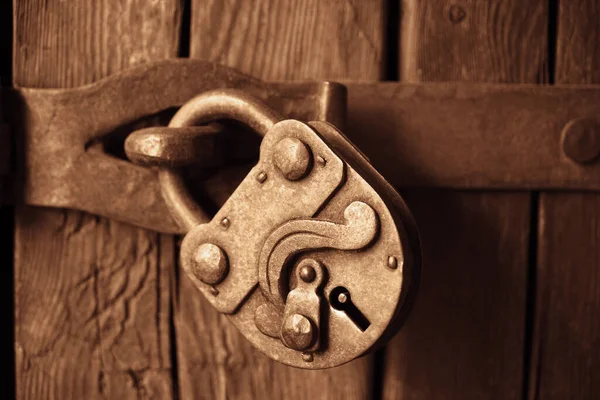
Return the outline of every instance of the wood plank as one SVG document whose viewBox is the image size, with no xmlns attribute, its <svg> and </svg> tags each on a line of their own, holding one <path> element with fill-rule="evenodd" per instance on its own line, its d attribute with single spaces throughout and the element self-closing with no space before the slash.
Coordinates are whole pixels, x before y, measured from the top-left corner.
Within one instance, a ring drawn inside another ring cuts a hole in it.
<svg viewBox="0 0 600 400">
<path fill-rule="evenodd" d="M 456 398 L 517 399 L 522 394 L 523 352 L 524 346 L 528 239 L 530 212 L 530 195 L 526 193 L 468 193 L 441 191 L 418 192 L 407 193 L 407 201 L 414 213 L 422 235 L 424 262 L 421 289 L 407 324 L 387 349 L 383 395 L 387 399 L 452 399 Z M 545 75 L 547 4 L 540 0 L 527 2 L 490 0 L 483 1 L 405 0 L 402 4 L 400 48 L 400 75 L 403 80 L 448 81 L 536 82 Z"/>
<path fill-rule="evenodd" d="M 600 15 L 600 3 L 594 0 L 571 0 L 567 2 L 558 2 L 556 53 L 555 84 L 580 84 L 589 83 L 596 84 L 600 83 L 600 51 L 600 25 L 597 20 Z"/>
<path fill-rule="evenodd" d="M 542 193 L 540 197 L 539 244 L 537 279 L 536 322 L 531 367 L 531 377 L 529 394 L 531 399 L 584 399 L 597 398 L 600 390 L 600 255 L 600 196 L 596 194 L 572 193 Z M 559 84 L 570 83 L 600 83 L 600 4 L 594 0 L 575 0 L 558 2 L 555 82 Z"/>
<path fill-rule="evenodd" d="M 277 0 L 235 1 L 193 0 L 190 56 L 217 61 L 264 79 L 330 79 L 337 78 L 377 80 L 382 78 L 383 62 L 383 24 L 384 0 L 347 2 L 308 0 L 295 1 Z M 301 399 L 324 398 L 362 399 L 371 397 L 372 364 L 370 358 L 363 358 L 336 369 L 321 371 L 308 371 L 291 368 L 270 360 L 253 348 L 227 320 L 217 314 L 188 280 L 182 277 L 180 284 L 179 309 L 176 317 L 179 370 L 182 398 L 294 398 Z M 217 15 L 220 23 L 213 24 Z"/>
<path fill-rule="evenodd" d="M 545 193 L 540 196 L 539 248 L 537 278 L 536 332 L 533 347 L 533 357 L 531 366 L 530 399 L 595 399 L 600 391 L 599 373 L 600 369 L 600 324 L 599 320 L 600 310 L 600 251 L 598 244 L 600 240 L 600 196 L 593 194 L 572 193 L 550 194 Z"/>
<path fill-rule="evenodd" d="M 71 399 L 151 397 L 172 398 L 173 389 L 170 348 L 170 275 L 174 259 L 172 238 L 78 212 L 21 207 L 16 211 L 15 275 L 17 396 L 21 398 Z M 155 59 L 177 56 L 181 4 L 175 0 L 141 3 L 129 0 L 101 0 L 74 2 L 55 0 L 22 0 L 14 3 L 14 83 L 21 86 L 44 87 L 74 86 L 90 82 L 131 65 Z"/>
<path fill-rule="evenodd" d="M 385 65 L 384 36 L 385 0 L 326 1 L 314 0 L 287 1 L 283 0 L 258 0 L 248 1 L 192 0 L 191 56 L 217 62 L 267 80 L 322 80 L 326 79 L 381 80 Z"/>
<path fill-rule="evenodd" d="M 464 0 L 460 1 L 440 0 L 431 0 L 420 2 L 412 0 L 401 0 L 402 8 L 400 30 L 400 80 L 413 82 L 420 81 L 451 81 L 474 82 L 515 83 L 530 83 L 543 82 L 547 80 L 545 31 L 547 27 L 547 6 L 538 0 L 530 1 L 525 4 L 515 0 L 506 1 L 496 0 Z"/>
</svg>

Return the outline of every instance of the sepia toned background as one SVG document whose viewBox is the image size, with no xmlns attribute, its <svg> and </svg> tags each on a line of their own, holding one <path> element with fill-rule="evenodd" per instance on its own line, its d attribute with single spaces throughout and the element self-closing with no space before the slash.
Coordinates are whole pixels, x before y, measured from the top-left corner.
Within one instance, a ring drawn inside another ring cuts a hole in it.
<svg viewBox="0 0 600 400">
<path fill-rule="evenodd" d="M 14 312 L 14 346 L 7 347 L 7 360 L 13 353 L 17 396 L 24 399 L 158 398 L 163 399 L 319 399 L 591 399 L 600 397 L 600 194 L 570 192 L 489 192 L 436 190 L 402 191 L 420 226 L 424 255 L 421 291 L 408 323 L 385 349 L 341 367 L 323 371 L 303 371 L 281 365 L 258 353 L 176 270 L 176 238 L 75 211 L 18 206 L 2 210 L 3 231 L 14 232 L 14 277 L 3 282 L 3 300 Z M 173 57 L 189 57 L 215 61 L 267 80 L 448 81 L 551 84 L 600 83 L 600 2 L 591 0 L 22 0 L 2 4 L 2 85 L 45 88 L 72 87 L 90 83 L 133 65 Z M 13 253 L 2 253 L 8 271 Z"/>
</svg>

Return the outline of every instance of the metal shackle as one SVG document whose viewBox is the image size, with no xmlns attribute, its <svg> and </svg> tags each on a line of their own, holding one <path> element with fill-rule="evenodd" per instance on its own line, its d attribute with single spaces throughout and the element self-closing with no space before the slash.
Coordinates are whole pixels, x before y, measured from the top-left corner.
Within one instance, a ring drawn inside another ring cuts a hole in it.
<svg viewBox="0 0 600 400">
<path fill-rule="evenodd" d="M 172 118 L 168 126 L 176 128 L 204 124 L 223 119 L 235 120 L 247 126 L 263 137 L 269 129 L 283 118 L 259 100 L 240 91 L 232 89 L 222 89 L 203 93 L 195 97 L 183 105 Z M 210 218 L 200 207 L 192 197 L 186 187 L 183 178 L 176 170 L 162 167 L 159 171 L 159 180 L 164 198 L 178 223 L 188 231 L 199 224 L 208 222 Z"/>
</svg>

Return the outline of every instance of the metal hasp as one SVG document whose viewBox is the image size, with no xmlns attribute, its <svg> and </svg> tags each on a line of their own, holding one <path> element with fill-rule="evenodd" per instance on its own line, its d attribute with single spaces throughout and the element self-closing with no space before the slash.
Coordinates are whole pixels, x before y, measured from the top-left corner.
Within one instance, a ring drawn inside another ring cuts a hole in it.
<svg viewBox="0 0 600 400">
<path fill-rule="evenodd" d="M 159 179 L 163 195 L 176 221 L 188 231 L 181 245 L 180 263 L 187 276 L 218 311 L 227 315 L 250 342 L 270 357 L 285 364 L 301 368 L 318 369 L 341 365 L 369 352 L 390 338 L 401 324 L 417 285 L 420 265 L 420 246 L 414 222 L 401 198 L 334 126 L 326 122 L 302 122 L 284 118 L 260 101 L 242 92 L 233 90 L 219 90 L 203 93 L 186 103 L 174 116 L 166 129 L 154 133 L 158 143 L 166 143 L 174 133 L 187 131 L 181 129 L 224 119 L 237 120 L 262 136 L 259 161 L 216 214 L 210 220 L 195 202 L 169 154 L 162 163 L 155 148 L 148 149 L 154 156 L 152 163 L 159 166 Z M 146 163 L 147 157 L 139 143 L 147 138 L 137 133 L 128 137 L 125 148 L 131 159 Z"/>
<path fill-rule="evenodd" d="M 118 73 L 90 85 L 72 89 L 39 89 L 19 88 L 2 91 L 2 105 L 11 135 L 0 135 L 16 144 L 16 177 L 12 170 L 8 181 L 18 183 L 14 191 L 10 185 L 2 188 L 3 200 L 37 206 L 77 209 L 166 233 L 182 233 L 187 230 L 174 219 L 161 193 L 157 165 L 167 162 L 172 166 L 195 164 L 202 167 L 205 174 L 192 182 L 208 203 L 221 205 L 231 192 L 231 155 L 242 159 L 255 152 L 255 147 L 244 146 L 245 138 L 238 135 L 228 143 L 222 129 L 216 126 L 205 127 L 185 126 L 163 131 L 174 110 L 198 94 L 215 89 L 237 88 L 257 98 L 282 115 L 303 121 L 324 120 L 338 125 L 395 187 L 408 188 L 423 187 L 486 190 L 600 190 L 600 86 L 586 85 L 561 86 L 449 83 L 410 84 L 395 82 L 363 83 L 297 82 L 279 83 L 265 82 L 220 65 L 200 60 L 174 59 L 149 64 Z M 123 159 L 123 136 L 136 129 L 138 139 L 130 144 L 130 155 L 140 166 Z M 290 177 L 303 172 L 282 163 Z M 289 149 L 301 157 L 302 145 Z M 10 154 L 12 145 L 6 144 L 5 152 Z"/>
<path fill-rule="evenodd" d="M 223 166 L 210 173 L 211 183 L 232 181 L 227 174 L 231 169 L 226 161 L 219 157 L 221 135 L 215 132 L 218 127 L 190 127 L 170 130 L 171 135 L 161 135 L 161 143 L 156 143 L 152 127 L 138 132 L 138 139 L 130 155 L 141 166 L 124 159 L 122 136 L 142 127 L 162 124 L 170 112 L 198 94 L 211 90 L 234 87 L 254 96 L 286 116 L 303 120 L 327 120 L 339 124 L 345 120 L 346 92 L 342 85 L 327 82 L 267 83 L 226 67 L 205 61 L 174 59 L 134 68 L 89 85 L 73 89 L 19 89 L 4 92 L 10 112 L 6 113 L 17 143 L 18 167 L 16 179 L 20 186 L 14 201 L 31 205 L 81 210 L 165 233 L 182 233 L 186 231 L 172 216 L 162 196 L 156 168 L 146 168 L 158 159 L 170 159 L 172 166 L 196 162 L 205 167 Z M 202 191 L 208 193 L 210 202 L 219 203 L 228 193 L 214 195 L 210 188 L 217 185 L 201 180 Z"/>
</svg>

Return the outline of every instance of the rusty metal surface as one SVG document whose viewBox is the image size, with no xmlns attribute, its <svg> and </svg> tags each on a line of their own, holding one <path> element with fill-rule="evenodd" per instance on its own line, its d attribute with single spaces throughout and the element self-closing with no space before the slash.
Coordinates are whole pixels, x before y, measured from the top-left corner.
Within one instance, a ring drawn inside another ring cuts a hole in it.
<svg viewBox="0 0 600 400">
<path fill-rule="evenodd" d="M 576 163 L 583 164 L 592 164 L 600 155 L 600 115 L 596 118 L 581 118 L 570 121 L 565 127 L 562 133 L 562 149 L 565 155 Z"/>
<path fill-rule="evenodd" d="M 356 174 L 358 183 L 366 182 L 369 186 L 379 197 L 389 214 L 379 212 L 381 232 L 385 229 L 384 223 L 395 224 L 395 231 L 402 246 L 402 252 L 397 254 L 389 253 L 384 258 L 384 263 L 390 271 L 401 270 L 402 288 L 393 318 L 387 331 L 383 332 L 377 343 L 373 343 L 373 348 L 378 347 L 386 343 L 400 328 L 410 312 L 419 285 L 421 273 L 421 245 L 419 233 L 414 219 L 407 206 L 392 185 L 380 174 L 363 154 L 332 124 L 324 121 L 314 121 L 307 123 L 315 129 L 352 169 Z M 387 295 L 385 291 L 379 291 L 376 282 L 370 295 L 377 301 L 384 304 Z M 337 305 L 344 312 L 348 307 L 353 310 L 355 305 L 350 298 L 349 305 L 340 300 Z M 338 298 L 342 294 L 350 295 L 348 291 L 335 293 L 332 289 L 329 299 Z M 381 260 L 378 256 L 376 260 L 371 260 L 377 266 Z M 365 271 L 361 276 L 366 277 L 370 271 Z M 353 190 L 349 185 L 347 189 Z M 379 208 L 383 206 L 376 203 Z"/>
<path fill-rule="evenodd" d="M 597 119 L 600 114 L 600 85 L 554 85 L 550 86 L 517 84 L 438 83 L 408 84 L 391 82 L 369 83 L 348 83 L 348 128 L 343 131 L 370 159 L 374 166 L 395 186 L 405 188 L 422 187 L 493 190 L 600 190 L 600 162 L 589 163 L 584 166 L 574 162 L 563 153 L 561 142 L 561 132 L 570 121 L 582 118 Z"/>
<path fill-rule="evenodd" d="M 185 190 L 177 190 L 170 203 L 173 212 L 197 223 L 186 236 L 181 247 L 182 266 L 194 282 L 199 290 L 205 294 L 211 304 L 222 313 L 234 313 L 248 294 L 258 285 L 259 267 L 259 259 L 262 247 L 274 228 L 290 220 L 314 215 L 345 180 L 345 165 L 337 155 L 305 125 L 297 121 L 287 120 L 274 125 L 267 136 L 262 140 L 259 162 L 249 173 L 236 190 L 207 225 L 203 213 L 194 210 L 194 205 L 185 205 L 185 211 L 181 211 L 181 202 L 194 201 L 185 195 Z M 277 171 L 274 160 L 278 143 L 285 138 L 291 137 L 300 139 L 327 160 L 327 164 L 319 168 L 314 168 L 312 174 L 300 182 L 290 181 Z M 193 272 L 194 265 L 192 261 L 197 247 L 208 241 L 228 250 L 227 254 L 230 264 L 235 263 L 246 267 L 231 270 L 227 280 L 218 285 L 219 296 L 212 295 L 212 288 L 196 278 Z M 222 223 L 223 219 L 229 221 L 225 228 Z M 163 186 L 170 194 L 173 188 Z M 188 213 L 195 214 L 187 217 Z"/>
<path fill-rule="evenodd" d="M 210 222 L 180 182 L 175 186 L 162 182 L 171 211 L 188 231 L 181 245 L 180 263 L 187 276 L 215 308 L 228 316 L 250 342 L 270 357 L 285 364 L 308 369 L 317 369 L 337 366 L 368 353 L 393 335 L 401 325 L 415 290 L 420 266 L 420 246 L 413 220 L 399 195 L 333 125 L 323 122 L 303 123 L 296 120 L 282 120 L 263 104 L 238 91 L 220 90 L 205 93 L 187 103 L 169 124 L 176 130 L 189 124 L 210 122 L 215 118 L 228 118 L 242 122 L 263 135 L 259 160 Z M 161 177 L 168 171 L 171 177 L 180 177 L 180 170 L 161 166 Z"/>
<path fill-rule="evenodd" d="M 234 120 L 245 125 L 262 136 L 283 118 L 275 112 L 244 92 L 233 89 L 222 89 L 204 92 L 189 101 L 174 115 L 169 124 L 169 128 L 178 128 L 192 126 L 224 119 Z M 180 225 L 188 230 L 202 223 L 208 222 L 210 219 L 197 204 L 187 189 L 183 178 L 180 173 L 169 168 L 161 168 L 158 173 L 163 197 Z"/>
<path fill-rule="evenodd" d="M 236 324 L 248 330 L 247 337 L 260 348 L 265 347 L 268 355 L 290 365 L 305 368 L 321 368 L 339 365 L 372 350 L 396 332 L 409 305 L 407 301 L 416 285 L 413 279 L 418 276 L 418 236 L 414 230 L 414 223 L 396 192 L 378 192 L 373 189 L 386 183 L 365 180 L 376 176 L 365 174 L 361 175 L 353 165 L 364 164 L 367 160 L 350 152 L 342 156 L 346 164 L 346 178 L 343 184 L 315 215 L 287 222 L 272 231 L 262 248 L 259 269 L 260 290 L 252 296 L 264 299 L 276 312 L 270 311 L 271 323 L 282 327 L 283 346 L 261 331 L 261 326 L 267 325 L 264 321 L 250 329 L 243 321 L 248 311 L 243 306 L 239 313 L 231 316 Z M 295 343 L 308 334 L 316 335 L 317 339 L 312 346 L 290 346 L 285 335 L 287 331 L 298 332 Z M 312 329 L 302 329 L 303 325 L 298 315 L 309 317 L 313 321 Z M 311 273 L 303 270 L 308 262 L 317 271 L 315 281 L 311 279 Z M 266 311 L 259 306 L 249 305 L 250 309 L 256 307 L 255 321 Z M 337 131 L 327 132 L 317 131 L 326 138 L 336 133 L 339 140 L 344 140 Z M 326 269 L 326 281 L 321 283 L 318 265 Z M 324 307 L 319 305 L 312 293 L 317 293 Z M 389 266 L 389 258 L 397 260 L 395 265 Z"/>
<path fill-rule="evenodd" d="M 344 121 L 345 89 L 339 85 L 326 83 L 266 83 L 225 67 L 198 60 L 175 59 L 135 68 L 89 85 L 74 89 L 17 89 L 8 93 L 13 126 L 18 143 L 19 166 L 18 179 L 22 184 L 16 200 L 32 205 L 78 209 L 167 233 L 180 233 L 184 231 L 172 217 L 161 194 L 157 171 L 139 166 L 107 154 L 97 144 L 116 130 L 140 119 L 183 104 L 200 93 L 214 89 L 234 87 L 252 94 L 282 114 L 305 120 L 310 119 Z"/>
<path fill-rule="evenodd" d="M 221 138 L 222 130 L 215 126 L 191 126 L 178 128 L 168 127 L 151 127 L 138 130 L 129 135 L 125 142 L 125 151 L 129 159 L 136 164 L 149 167 L 156 166 L 178 167 L 192 165 L 199 167 L 212 167 L 225 164 L 223 158 L 224 150 Z"/>
<path fill-rule="evenodd" d="M 600 114 L 600 88 L 596 86 L 564 86 L 550 87 L 527 85 L 354 83 L 348 85 L 348 136 L 396 187 L 436 187 L 466 189 L 552 190 L 600 190 L 600 164 L 586 143 L 594 138 L 581 129 L 580 135 L 565 134 L 576 121 L 597 119 Z M 123 72 L 82 88 L 53 90 L 20 88 L 7 93 L 11 130 L 18 143 L 19 186 L 15 201 L 33 205 L 79 209 L 163 232 L 179 233 L 186 231 L 171 216 L 161 194 L 157 170 L 144 168 L 105 153 L 102 146 L 105 139 L 136 121 L 178 106 L 206 90 L 232 87 L 241 89 L 263 100 L 283 116 L 307 120 L 330 120 L 340 127 L 345 118 L 345 90 L 340 85 L 324 83 L 265 83 L 218 65 L 201 61 L 180 59 L 160 62 Z M 217 187 L 228 187 L 229 176 L 221 170 L 203 189 L 215 203 L 222 203 L 226 197 Z M 208 155 L 207 147 L 197 146 L 173 162 L 187 164 L 186 157 L 195 158 L 194 153 Z M 199 163 L 220 165 L 219 152 Z M 195 135 L 179 139 L 198 143 Z"/>
</svg>

